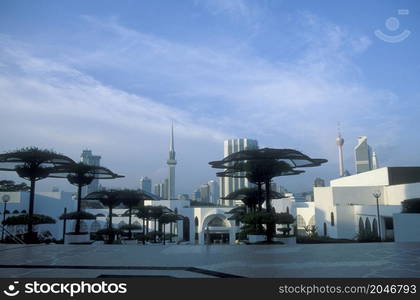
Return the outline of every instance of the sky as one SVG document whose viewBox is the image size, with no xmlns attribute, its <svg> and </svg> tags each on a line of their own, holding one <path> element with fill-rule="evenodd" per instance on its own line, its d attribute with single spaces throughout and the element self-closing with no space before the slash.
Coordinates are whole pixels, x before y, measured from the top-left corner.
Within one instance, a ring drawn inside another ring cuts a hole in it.
<svg viewBox="0 0 420 300">
<path fill-rule="evenodd" d="M 0 153 L 28 146 L 52 149 L 79 161 L 82 149 L 89 149 L 102 157 L 101 164 L 126 178 L 100 182 L 103 186 L 138 188 L 140 176 L 149 176 L 155 184 L 166 178 L 170 125 L 173 119 L 175 134 L 175 147 L 178 163 L 176 170 L 176 193 L 190 193 L 200 185 L 215 178 L 216 170 L 210 168 L 207 162 L 223 158 L 223 140 L 231 138 L 250 138 L 258 140 L 260 147 L 294 148 L 314 158 L 325 158 L 330 161 L 321 167 L 311 168 L 303 175 L 277 178 L 277 182 L 294 192 L 309 191 L 316 176 L 329 180 L 338 177 L 338 156 L 335 142 L 338 122 L 344 139 L 344 167 L 354 174 L 354 150 L 358 136 L 367 136 L 381 166 L 419 165 L 420 65 L 420 3 L 416 1 L 358 1 L 269 0 L 97 1 L 45 1 L 1 0 L 0 7 Z M 39 182 L 39 190 L 49 190 L 54 186 L 67 190 L 75 189 L 63 180 L 47 179 Z M 400 41 L 392 43 L 374 34 L 377 30 Z M 23 181 L 11 172 L 1 172 L 0 177 Z"/>
</svg>

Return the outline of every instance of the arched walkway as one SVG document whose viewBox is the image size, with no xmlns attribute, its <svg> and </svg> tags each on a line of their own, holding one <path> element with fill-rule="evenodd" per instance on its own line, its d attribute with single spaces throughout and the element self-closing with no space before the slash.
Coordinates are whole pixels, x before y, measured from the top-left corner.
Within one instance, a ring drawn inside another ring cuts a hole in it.
<svg viewBox="0 0 420 300">
<path fill-rule="evenodd" d="M 234 235 L 231 229 L 231 225 L 226 216 L 222 214 L 212 214 L 205 217 L 201 229 L 202 229 L 199 235 L 199 244 L 225 244 L 234 243 Z"/>
</svg>

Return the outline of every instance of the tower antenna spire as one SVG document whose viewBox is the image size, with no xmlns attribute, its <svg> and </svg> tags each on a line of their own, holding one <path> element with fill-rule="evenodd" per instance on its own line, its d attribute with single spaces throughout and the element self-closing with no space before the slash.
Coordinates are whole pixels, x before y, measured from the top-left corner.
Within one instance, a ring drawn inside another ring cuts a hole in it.
<svg viewBox="0 0 420 300">
<path fill-rule="evenodd" d="M 343 177 L 344 175 L 344 169 L 343 152 L 343 148 L 344 140 L 341 135 L 340 124 L 340 122 L 339 121 L 337 125 L 338 135 L 336 139 L 336 143 L 338 148 L 339 160 L 339 173 L 340 177 Z"/>
</svg>

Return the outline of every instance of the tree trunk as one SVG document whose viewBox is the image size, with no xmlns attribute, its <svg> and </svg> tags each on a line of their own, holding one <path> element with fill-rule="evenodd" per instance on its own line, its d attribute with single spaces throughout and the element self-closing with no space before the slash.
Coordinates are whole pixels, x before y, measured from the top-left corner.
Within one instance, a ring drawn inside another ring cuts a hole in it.
<svg viewBox="0 0 420 300">
<path fill-rule="evenodd" d="M 266 196 L 266 209 L 268 213 L 271 213 L 272 209 L 271 203 L 270 192 L 270 180 L 266 180 L 265 182 Z M 272 239 L 275 229 L 275 224 L 272 223 L 272 222 L 268 222 L 270 223 L 267 223 L 267 241 L 271 243 Z"/>
<path fill-rule="evenodd" d="M 33 229 L 32 218 L 34 210 L 34 206 L 35 190 L 35 178 L 31 178 L 30 193 L 29 206 L 29 210 L 28 214 L 30 219 L 27 227 L 28 235 L 29 238 L 30 240 L 33 234 Z"/>
<path fill-rule="evenodd" d="M 145 218 L 143 218 L 143 235 L 142 242 L 144 246 L 145 244 L 145 233 L 146 235 L 145 229 L 146 223 L 145 222 Z"/>
<path fill-rule="evenodd" d="M 128 229 L 129 240 L 131 240 L 132 236 L 131 226 L 132 218 L 132 208 L 133 207 L 129 206 L 129 231 Z"/>
<path fill-rule="evenodd" d="M 108 226 L 109 234 L 109 239 L 108 243 L 111 244 L 113 243 L 114 239 L 114 232 L 111 230 L 113 230 L 112 223 L 112 206 L 109 206 L 109 222 Z"/>
<path fill-rule="evenodd" d="M 166 241 L 165 236 L 165 224 L 163 224 L 163 245 L 165 245 L 165 239 Z"/>
<path fill-rule="evenodd" d="M 262 186 L 261 188 L 262 183 L 260 182 L 257 183 L 258 193 L 258 208 L 260 212 L 262 209 Z"/>
<path fill-rule="evenodd" d="M 174 223 L 170 222 L 170 237 L 169 235 L 170 239 L 169 239 L 172 244 L 172 238 L 173 224 Z"/>
<path fill-rule="evenodd" d="M 154 243 L 156 243 L 157 228 L 157 220 L 155 217 L 154 222 Z"/>
<path fill-rule="evenodd" d="M 81 199 L 82 187 L 79 183 L 78 187 L 77 202 L 77 212 L 80 213 L 81 209 Z M 78 219 L 76 219 L 75 233 L 80 233 L 80 229 L 81 221 L 79 217 Z"/>
</svg>

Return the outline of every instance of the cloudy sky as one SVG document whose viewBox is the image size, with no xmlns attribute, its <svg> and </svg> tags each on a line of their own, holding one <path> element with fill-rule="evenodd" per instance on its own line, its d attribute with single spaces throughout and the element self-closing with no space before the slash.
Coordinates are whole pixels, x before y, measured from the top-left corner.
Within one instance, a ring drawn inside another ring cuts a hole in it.
<svg viewBox="0 0 420 300">
<path fill-rule="evenodd" d="M 420 3 L 416 1 L 286 1 L 206 0 L 160 1 L 39 1 L 1 0 L 0 8 L 0 153 L 31 145 L 58 151 L 78 160 L 83 148 L 102 156 L 102 164 L 126 178 L 102 183 L 107 186 L 137 187 L 140 176 L 147 175 L 156 183 L 166 177 L 170 124 L 174 119 L 177 160 L 177 193 L 189 193 L 199 185 L 216 177 L 207 162 L 223 158 L 223 139 L 243 137 L 257 139 L 261 147 L 295 148 L 313 157 L 328 158 L 326 166 L 311 169 L 304 175 L 280 178 L 281 184 L 293 191 L 309 190 L 315 177 L 334 178 L 338 172 L 335 139 L 339 121 L 344 139 L 345 168 L 354 173 L 353 149 L 359 136 L 365 135 L 377 154 L 381 166 L 419 165 L 420 67 Z M 386 42 L 375 35 L 375 30 L 397 37 L 408 29 L 410 33 L 407 38 L 397 43 Z M 65 180 L 47 180 L 40 182 L 40 189 L 47 190 L 54 186 L 70 190 Z M 13 174 L 2 172 L 1 177 L 13 178 Z"/>
</svg>

